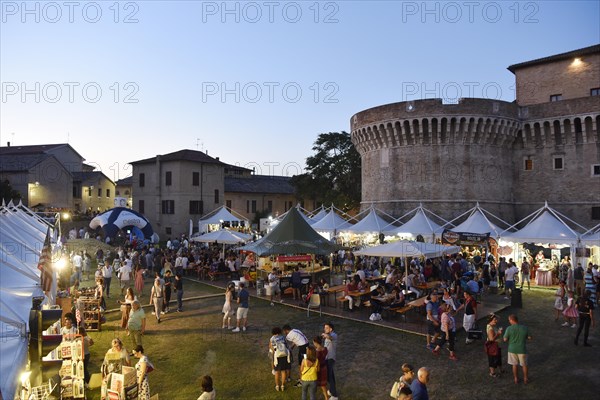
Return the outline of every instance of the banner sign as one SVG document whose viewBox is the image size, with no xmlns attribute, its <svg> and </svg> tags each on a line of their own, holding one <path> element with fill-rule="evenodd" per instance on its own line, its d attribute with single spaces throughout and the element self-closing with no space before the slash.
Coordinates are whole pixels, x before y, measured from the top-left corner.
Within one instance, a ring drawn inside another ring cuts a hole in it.
<svg viewBox="0 0 600 400">
<path fill-rule="evenodd" d="M 276 259 L 277 262 L 287 262 L 306 261 L 311 261 L 313 256 L 309 255 L 297 255 L 295 256 L 278 256 Z"/>
<path fill-rule="evenodd" d="M 445 243 L 453 245 L 480 245 L 484 246 L 488 243 L 489 237 L 489 233 L 483 234 L 464 232 L 455 232 L 445 229 L 442 234 L 442 243 Z"/>
</svg>

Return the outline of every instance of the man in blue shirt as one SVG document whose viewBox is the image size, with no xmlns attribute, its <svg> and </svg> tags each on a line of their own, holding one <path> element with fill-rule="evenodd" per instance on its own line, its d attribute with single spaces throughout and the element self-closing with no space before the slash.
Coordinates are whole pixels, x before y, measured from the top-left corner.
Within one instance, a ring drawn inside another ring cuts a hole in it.
<svg viewBox="0 0 600 400">
<path fill-rule="evenodd" d="M 411 383 L 412 397 L 413 400 L 429 400 L 427 388 L 427 384 L 429 380 L 429 370 L 425 367 L 421 367 L 418 371 L 418 379 L 416 379 Z"/>
<path fill-rule="evenodd" d="M 244 282 L 239 282 L 240 290 L 238 295 L 237 302 L 239 305 L 237 311 L 237 319 L 236 328 L 231 331 L 236 333 L 240 331 L 240 326 L 243 331 L 247 331 L 247 317 L 249 305 L 249 292 L 245 288 Z"/>
</svg>

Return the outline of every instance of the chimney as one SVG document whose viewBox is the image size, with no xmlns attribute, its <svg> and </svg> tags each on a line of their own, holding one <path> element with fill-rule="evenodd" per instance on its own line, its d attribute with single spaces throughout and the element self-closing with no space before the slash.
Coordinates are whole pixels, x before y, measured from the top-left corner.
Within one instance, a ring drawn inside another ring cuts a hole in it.
<svg viewBox="0 0 600 400">
<path fill-rule="evenodd" d="M 10 147 L 11 143 L 9 142 L 11 141 L 7 142 L 7 147 Z"/>
<path fill-rule="evenodd" d="M 220 160 L 219 157 L 216 157 L 216 160 L 219 161 Z"/>
</svg>

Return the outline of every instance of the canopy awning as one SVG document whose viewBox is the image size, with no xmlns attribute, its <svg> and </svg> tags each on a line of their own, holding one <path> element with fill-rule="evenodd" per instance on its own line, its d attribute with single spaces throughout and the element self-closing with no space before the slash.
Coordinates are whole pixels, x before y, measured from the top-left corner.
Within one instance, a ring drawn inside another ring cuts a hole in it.
<svg viewBox="0 0 600 400">
<path fill-rule="evenodd" d="M 372 247 L 370 247 L 354 252 L 354 254 L 361 255 L 383 257 L 420 257 L 420 256 L 428 258 L 433 257 L 439 257 L 446 255 L 457 253 L 461 250 L 459 246 L 451 246 L 411 241 L 398 241 L 394 242 Z"/>
</svg>

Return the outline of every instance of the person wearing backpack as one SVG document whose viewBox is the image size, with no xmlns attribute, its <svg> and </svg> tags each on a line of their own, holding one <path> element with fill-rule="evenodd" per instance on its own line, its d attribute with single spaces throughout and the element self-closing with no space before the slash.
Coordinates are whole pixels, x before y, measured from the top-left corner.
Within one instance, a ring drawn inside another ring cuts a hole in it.
<svg viewBox="0 0 600 400">
<path fill-rule="evenodd" d="M 285 388 L 285 383 L 288 377 L 288 372 L 291 368 L 291 355 L 281 328 L 275 326 L 272 330 L 272 336 L 269 341 L 269 352 L 272 362 L 272 370 L 275 380 L 275 391 L 283 391 Z"/>
<path fill-rule="evenodd" d="M 164 281 L 160 277 L 159 272 L 155 272 L 155 277 L 154 284 L 151 290 L 150 300 L 149 305 L 154 305 L 154 310 L 151 314 L 156 315 L 157 321 L 159 324 L 161 321 L 161 316 L 163 304 L 164 298 L 165 288 Z"/>
</svg>

